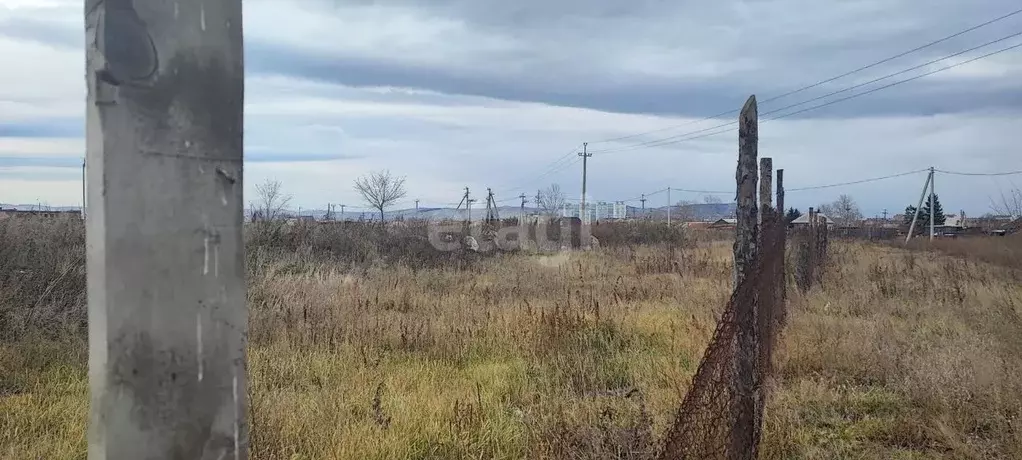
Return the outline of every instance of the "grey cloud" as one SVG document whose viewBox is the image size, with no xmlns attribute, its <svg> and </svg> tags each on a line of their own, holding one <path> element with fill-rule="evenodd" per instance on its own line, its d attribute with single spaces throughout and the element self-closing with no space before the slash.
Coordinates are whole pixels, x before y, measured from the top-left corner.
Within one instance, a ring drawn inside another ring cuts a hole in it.
<svg viewBox="0 0 1022 460">
<path fill-rule="evenodd" d="M 50 119 L 15 122 L 0 122 L 0 137 L 56 138 L 70 138 L 83 137 L 85 132 L 84 118 L 58 118 L 56 119 Z"/>
<path fill-rule="evenodd" d="M 306 153 L 289 153 L 246 151 L 245 162 L 261 163 L 285 162 L 290 163 L 315 162 L 345 160 L 362 158 L 362 156 L 353 155 Z M 0 168 L 21 167 L 66 168 L 80 168 L 82 160 L 80 157 L 52 156 L 0 156 Z"/>
<path fill-rule="evenodd" d="M 409 56 L 385 55 L 369 58 L 337 52 L 285 46 L 259 39 L 257 33 L 249 42 L 251 72 L 281 74 L 354 86 L 393 85 L 456 94 L 545 103 L 618 112 L 703 116 L 740 105 L 750 92 L 768 97 L 873 62 L 1000 15 L 1016 7 L 1010 0 L 975 1 L 968 7 L 943 3 L 929 6 L 922 15 L 915 1 L 871 1 L 839 4 L 785 0 L 763 1 L 725 1 L 699 5 L 657 1 L 621 2 L 608 0 L 555 2 L 530 0 L 516 2 L 463 0 L 429 1 L 386 1 L 386 5 L 405 8 L 427 21 L 431 18 L 454 20 L 480 36 L 498 35 L 515 41 L 514 49 L 473 53 L 472 43 L 435 43 L 439 49 L 458 49 L 465 60 L 425 65 Z M 987 77 L 953 81 L 922 79 L 819 112 L 809 112 L 798 117 L 846 117 L 967 112 L 992 108 L 1017 109 L 1022 90 L 1007 77 Z M 1018 30 L 1021 15 L 860 74 L 873 78 L 961 50 Z M 654 66 L 679 69 L 665 74 L 622 64 L 622 60 L 653 50 Z M 858 82 L 847 78 L 796 96 L 780 105 L 837 90 Z M 372 3 L 354 1 L 323 9 L 344 18 L 348 9 Z M 686 66 L 706 66 L 719 69 L 704 77 L 686 74 Z"/>
<path fill-rule="evenodd" d="M 63 25 L 49 21 L 30 17 L 21 17 L 14 19 L 0 20 L 0 35 L 60 48 L 83 50 L 85 41 L 84 22 L 81 30 L 72 29 Z"/>
<path fill-rule="evenodd" d="M 339 57 L 263 43 L 252 43 L 248 63 L 250 72 L 286 75 L 351 86 L 402 86 L 446 93 L 488 97 L 500 99 L 543 103 L 616 112 L 692 116 L 707 116 L 727 107 L 739 107 L 747 96 L 758 91 L 756 85 L 724 81 L 718 79 L 689 83 L 654 78 L 638 79 L 603 88 L 591 82 L 569 79 L 556 83 L 533 84 L 514 76 L 495 78 L 443 68 L 430 68 L 410 64 L 374 61 L 352 57 Z M 1022 88 L 997 80 L 982 79 L 966 83 L 938 82 L 919 80 L 842 103 L 834 108 L 795 116 L 801 118 L 901 115 L 966 112 L 992 108 L 1019 109 L 1022 98 Z M 843 88 L 837 84 L 825 86 L 813 93 L 802 94 L 776 102 L 773 109 Z M 774 86 L 766 95 L 779 94 L 795 88 Z M 825 103 L 829 98 L 792 109 L 798 110 Z M 833 97 L 838 98 L 868 90 L 871 86 Z M 874 86 L 907 78 L 910 74 Z"/>
<path fill-rule="evenodd" d="M 315 162 L 328 161 L 347 160 L 363 158 L 359 155 L 331 154 L 311 153 L 288 153 L 266 152 L 254 152 L 247 149 L 245 155 L 245 161 L 261 163 L 268 162 Z"/>
<path fill-rule="evenodd" d="M 525 101 L 626 113 L 704 116 L 740 106 L 749 93 L 766 98 L 883 58 L 998 16 L 1017 7 L 1012 0 L 982 0 L 963 5 L 940 1 L 921 10 L 914 0 L 825 3 L 802 0 L 728 0 L 699 4 L 653 0 L 623 2 L 616 0 L 519 0 L 394 0 L 383 2 L 364 0 L 305 0 L 291 5 L 344 19 L 355 9 L 381 5 L 413 15 L 426 23 L 440 19 L 463 25 L 470 37 L 499 36 L 514 45 L 498 51 L 474 48 L 472 41 L 428 43 L 429 48 L 452 50 L 450 62 L 425 63 L 411 55 L 385 54 L 369 57 L 344 52 L 344 47 L 302 47 L 266 40 L 258 29 L 246 29 L 246 60 L 248 75 L 282 75 L 355 87 L 399 86 L 443 94 L 416 95 L 422 102 L 443 103 L 445 94 L 478 96 L 513 101 Z M 814 118 L 953 113 L 992 109 L 1019 110 L 1022 88 L 1010 82 L 1022 74 L 947 81 L 926 78 L 832 107 L 795 116 Z M 861 74 L 872 78 L 951 53 L 1020 30 L 1022 14 Z M 62 47 L 81 48 L 83 32 L 35 17 L 3 21 L 1 34 Z M 766 110 L 846 87 L 857 80 L 844 79 L 772 104 L 763 104 Z M 255 9 L 266 2 L 253 1 L 248 8 Z"/>
<path fill-rule="evenodd" d="M 74 157 L 44 156 L 34 156 L 30 157 L 24 156 L 0 156 L 0 168 L 19 167 L 34 167 L 57 168 L 81 168 L 83 159 Z"/>
</svg>

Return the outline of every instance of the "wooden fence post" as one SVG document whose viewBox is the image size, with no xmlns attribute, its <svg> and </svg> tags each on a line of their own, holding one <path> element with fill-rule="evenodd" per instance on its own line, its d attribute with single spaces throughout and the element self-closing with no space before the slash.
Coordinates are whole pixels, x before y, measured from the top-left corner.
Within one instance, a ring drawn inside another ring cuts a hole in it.
<svg viewBox="0 0 1022 460">
<path fill-rule="evenodd" d="M 247 459 L 245 336 L 247 325 L 244 276 L 242 181 L 244 85 L 241 0 L 152 2 L 124 0 L 85 0 L 88 165 L 87 272 L 89 327 L 89 375 L 91 396 L 88 453 L 90 459 Z"/>
</svg>

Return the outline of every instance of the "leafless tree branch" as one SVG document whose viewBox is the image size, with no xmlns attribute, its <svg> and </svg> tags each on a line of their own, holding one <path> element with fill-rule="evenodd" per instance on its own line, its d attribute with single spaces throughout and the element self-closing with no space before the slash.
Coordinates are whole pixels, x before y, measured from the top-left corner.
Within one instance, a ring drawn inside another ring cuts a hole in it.
<svg viewBox="0 0 1022 460">
<path fill-rule="evenodd" d="M 547 215 L 558 215 L 566 202 L 565 195 L 558 184 L 554 183 L 539 193 L 539 198 L 538 207 L 544 211 Z"/>
<path fill-rule="evenodd" d="M 264 183 L 256 185 L 256 189 L 259 199 L 259 203 L 255 210 L 257 215 L 253 216 L 253 220 L 276 220 L 284 217 L 285 210 L 292 198 L 290 195 L 283 193 L 281 182 L 276 180 L 268 179 Z"/>
<path fill-rule="evenodd" d="M 385 209 L 391 206 L 398 200 L 406 196 L 405 183 L 405 178 L 401 177 L 395 177 L 388 171 L 375 171 L 359 178 L 355 182 L 354 187 L 359 193 L 367 204 L 379 211 L 380 219 L 383 223 Z"/>
</svg>

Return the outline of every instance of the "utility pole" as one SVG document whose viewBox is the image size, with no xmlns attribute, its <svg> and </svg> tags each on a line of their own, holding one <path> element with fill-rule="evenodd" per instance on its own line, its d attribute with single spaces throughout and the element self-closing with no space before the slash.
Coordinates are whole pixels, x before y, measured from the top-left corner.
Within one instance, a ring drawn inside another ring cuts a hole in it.
<svg viewBox="0 0 1022 460">
<path fill-rule="evenodd" d="M 671 223 L 671 207 L 672 209 L 671 200 L 671 187 L 667 187 L 667 199 L 668 203 L 667 212 L 667 226 L 670 227 Z"/>
<path fill-rule="evenodd" d="M 883 215 L 883 222 L 886 224 L 887 221 L 888 211 L 885 207 L 883 210 L 882 217 Z"/>
<path fill-rule="evenodd" d="M 929 201 L 930 209 L 929 216 L 930 220 L 929 224 L 930 228 L 930 241 L 934 240 L 935 232 L 934 230 L 935 226 L 935 206 L 934 208 L 935 193 L 934 189 L 935 175 L 934 167 L 930 166 L 930 197 Z"/>
<path fill-rule="evenodd" d="M 455 209 L 460 209 L 461 205 L 464 203 L 466 207 L 467 213 L 467 221 L 471 224 L 471 203 L 476 200 L 470 198 L 470 191 L 469 187 L 465 187 L 465 192 L 457 208 Z"/>
<path fill-rule="evenodd" d="M 527 202 L 526 197 L 527 196 L 523 193 L 518 197 L 521 199 L 521 203 L 520 220 L 524 218 L 525 216 L 525 206 Z"/>
<path fill-rule="evenodd" d="M 345 220 L 344 216 L 345 210 L 345 206 L 347 205 L 342 204 L 340 205 L 341 209 L 341 220 L 343 221 Z"/>
<path fill-rule="evenodd" d="M 496 204 L 494 201 L 492 189 L 487 187 L 486 215 L 486 221 L 489 222 L 495 220 L 496 214 L 496 209 L 495 211 Z"/>
<path fill-rule="evenodd" d="M 243 232 L 243 109 L 245 100 L 242 0 L 104 1 L 89 0 L 84 11 L 86 112 L 87 186 L 90 217 L 86 222 L 90 414 L 87 455 L 90 460 L 141 459 L 247 459 L 249 449 L 246 359 L 247 311 Z"/>
<path fill-rule="evenodd" d="M 914 213 L 910 226 L 908 234 L 905 241 L 906 245 L 909 242 L 913 235 L 916 222 L 920 213 L 921 207 L 926 195 L 927 189 L 930 185 L 933 175 L 933 171 L 928 174 L 922 190 L 921 195 Z M 931 206 L 931 215 L 932 213 L 932 204 Z"/>
<path fill-rule="evenodd" d="M 414 200 L 415 204 L 415 209 L 417 213 L 419 209 L 419 204 L 420 200 L 418 199 L 416 199 Z"/>
<path fill-rule="evenodd" d="M 583 142 L 583 152 L 577 154 L 582 157 L 583 161 L 582 188 L 582 192 L 580 208 L 580 216 L 584 222 L 588 221 L 588 216 L 586 207 L 587 179 L 587 158 L 593 155 L 587 153 L 587 143 Z"/>
</svg>

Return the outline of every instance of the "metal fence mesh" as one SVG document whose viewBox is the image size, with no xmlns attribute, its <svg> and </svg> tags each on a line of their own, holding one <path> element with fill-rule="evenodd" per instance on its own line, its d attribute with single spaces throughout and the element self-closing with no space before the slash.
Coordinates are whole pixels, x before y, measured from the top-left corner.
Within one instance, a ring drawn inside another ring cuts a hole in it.
<svg viewBox="0 0 1022 460">
<path fill-rule="evenodd" d="M 752 271 L 735 289 L 720 320 L 674 421 L 667 435 L 659 458 L 666 459 L 691 458 L 755 458 L 761 433 L 766 396 L 764 383 L 769 375 L 777 336 L 786 319 L 785 302 L 785 263 L 786 229 L 782 217 L 771 210 L 764 210 L 758 252 Z M 750 372 L 752 385 L 745 383 Z"/>
<path fill-rule="evenodd" d="M 821 281 L 822 271 L 826 261 L 827 250 L 829 242 L 829 229 L 825 223 L 815 221 L 815 217 L 811 215 L 810 224 L 794 231 L 793 257 L 794 261 L 794 276 L 796 284 L 800 291 L 804 293 L 809 291 L 814 285 L 818 285 Z"/>
</svg>

